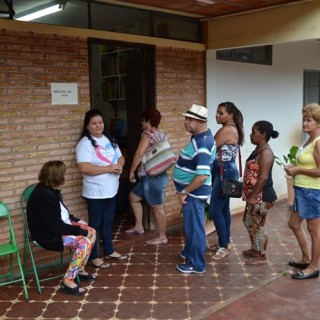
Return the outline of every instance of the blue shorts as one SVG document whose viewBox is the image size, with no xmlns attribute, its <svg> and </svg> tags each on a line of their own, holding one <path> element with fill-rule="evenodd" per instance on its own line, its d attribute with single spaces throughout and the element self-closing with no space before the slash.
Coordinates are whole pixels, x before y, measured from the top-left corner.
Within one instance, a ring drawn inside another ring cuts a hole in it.
<svg viewBox="0 0 320 320">
<path fill-rule="evenodd" d="M 140 180 L 133 188 L 131 192 L 140 198 L 147 201 L 148 205 L 159 205 L 163 204 L 164 198 L 164 192 L 169 180 L 166 172 L 165 172 L 155 177 L 145 176 L 140 178 Z"/>
<path fill-rule="evenodd" d="M 299 217 L 302 219 L 312 219 L 319 218 L 320 216 L 320 190 L 316 189 L 305 188 L 299 187 L 295 187 L 295 198 L 293 206 L 293 209 L 298 212 Z"/>
</svg>

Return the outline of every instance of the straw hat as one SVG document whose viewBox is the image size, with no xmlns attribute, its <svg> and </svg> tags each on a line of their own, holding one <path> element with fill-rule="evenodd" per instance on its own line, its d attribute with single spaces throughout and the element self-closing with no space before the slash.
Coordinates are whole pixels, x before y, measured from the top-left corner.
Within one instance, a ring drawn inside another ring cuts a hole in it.
<svg viewBox="0 0 320 320">
<path fill-rule="evenodd" d="M 187 117 L 197 119 L 203 121 L 207 121 L 208 119 L 208 109 L 203 106 L 202 106 L 194 104 L 189 108 L 188 112 L 181 114 Z"/>
</svg>

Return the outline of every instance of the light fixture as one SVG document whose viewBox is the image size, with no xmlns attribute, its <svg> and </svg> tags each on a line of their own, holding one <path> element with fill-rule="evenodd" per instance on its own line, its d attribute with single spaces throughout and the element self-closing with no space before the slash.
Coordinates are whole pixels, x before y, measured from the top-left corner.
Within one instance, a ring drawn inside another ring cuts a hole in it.
<svg viewBox="0 0 320 320">
<path fill-rule="evenodd" d="M 55 2 L 55 4 L 48 6 L 46 4 L 46 7 L 41 6 L 34 9 L 30 12 L 31 11 L 28 11 L 24 13 L 19 17 L 15 18 L 15 20 L 24 21 L 31 21 L 50 14 L 60 11 L 65 8 L 66 2 L 68 1 L 60 1 L 59 3 Z"/>
<path fill-rule="evenodd" d="M 214 4 L 214 0 L 196 0 L 196 1 L 205 3 L 210 4 Z"/>
</svg>

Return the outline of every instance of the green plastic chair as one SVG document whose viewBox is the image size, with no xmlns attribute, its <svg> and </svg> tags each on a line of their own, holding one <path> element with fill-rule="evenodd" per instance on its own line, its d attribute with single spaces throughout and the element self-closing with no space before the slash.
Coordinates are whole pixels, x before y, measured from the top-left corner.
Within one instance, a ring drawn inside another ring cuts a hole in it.
<svg viewBox="0 0 320 320">
<path fill-rule="evenodd" d="M 32 184 L 25 188 L 21 195 L 20 200 L 20 204 L 22 217 L 24 225 L 24 236 L 23 265 L 24 275 L 26 275 L 27 269 L 27 251 L 29 252 L 31 263 L 37 286 L 40 295 L 42 291 L 41 286 L 41 282 L 46 281 L 52 280 L 57 278 L 61 278 L 63 276 L 62 274 L 46 277 L 40 279 L 38 273 L 38 269 L 40 269 L 36 264 L 34 257 L 33 250 L 35 248 L 41 248 L 44 250 L 38 243 L 32 240 L 29 230 L 27 221 L 26 212 L 27 202 L 30 196 L 36 185 L 37 184 Z M 64 254 L 63 250 L 60 254 L 59 265 L 60 263 L 60 270 L 63 270 L 64 259 Z M 52 267 L 51 265 L 46 267 L 42 267 L 42 269 Z"/>
<path fill-rule="evenodd" d="M 5 282 L 1 282 L 0 285 L 1 286 L 17 282 L 22 281 L 24 290 L 25 298 L 28 302 L 28 294 L 27 287 L 21 262 L 19 255 L 19 249 L 16 242 L 13 228 L 9 210 L 7 206 L 2 202 L 0 200 L 0 220 L 2 224 L 6 219 L 9 227 L 10 228 L 2 228 L 2 233 L 1 238 L 5 238 L 3 236 L 6 231 L 10 231 L 9 232 L 8 238 L 6 238 L 9 242 L 2 243 L 2 240 L 0 243 L 0 257 L 5 256 L 10 256 L 10 264 L 8 273 L 0 274 L 0 278 L 5 278 Z M 14 254 L 16 257 L 20 274 L 21 275 L 17 278 L 14 273 Z"/>
</svg>

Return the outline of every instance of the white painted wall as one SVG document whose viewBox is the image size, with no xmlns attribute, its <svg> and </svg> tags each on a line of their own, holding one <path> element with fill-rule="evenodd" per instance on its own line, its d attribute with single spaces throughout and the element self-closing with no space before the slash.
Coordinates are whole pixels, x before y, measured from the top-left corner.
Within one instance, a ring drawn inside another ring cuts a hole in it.
<svg viewBox="0 0 320 320">
<path fill-rule="evenodd" d="M 286 155 L 292 145 L 300 145 L 302 141 L 301 116 L 301 109 L 303 105 L 303 70 L 313 70 L 320 71 L 320 41 L 310 41 L 273 45 L 273 62 L 271 66 L 216 60 L 216 50 L 207 51 L 207 106 L 209 110 L 209 126 L 214 134 L 219 127 L 214 119 L 217 106 L 220 102 L 231 101 L 240 109 L 244 116 L 245 143 L 242 149 L 242 160 L 243 166 L 246 159 L 256 146 L 251 144 L 249 137 L 253 123 L 260 120 L 269 120 L 280 134 L 277 139 L 270 139 L 270 144 L 276 156 Z M 273 171 L 274 186 L 279 198 L 285 198 L 287 194 L 287 188 L 284 176 L 284 171 L 275 163 Z M 240 199 L 231 199 L 231 211 L 236 212 L 244 207 L 244 202 Z"/>
</svg>

